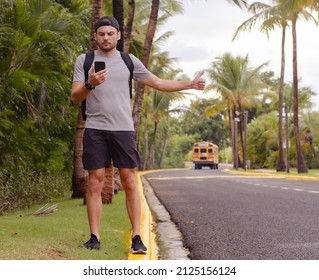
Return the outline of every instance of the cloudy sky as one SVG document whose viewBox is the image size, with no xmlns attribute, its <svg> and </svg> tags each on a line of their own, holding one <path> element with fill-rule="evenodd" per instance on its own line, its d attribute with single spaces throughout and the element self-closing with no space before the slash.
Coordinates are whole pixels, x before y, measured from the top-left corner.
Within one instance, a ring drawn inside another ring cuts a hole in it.
<svg viewBox="0 0 319 280">
<path fill-rule="evenodd" d="M 258 26 L 253 33 L 244 32 L 234 41 L 232 41 L 232 36 L 237 27 L 243 22 L 251 16 L 225 0 L 183 0 L 184 12 L 169 19 L 165 25 L 159 31 L 159 33 L 174 30 L 174 35 L 165 43 L 161 45 L 161 49 L 170 52 L 171 56 L 178 58 L 178 66 L 188 75 L 192 77 L 197 70 L 208 68 L 213 59 L 222 55 L 226 52 L 229 52 L 235 56 L 239 55 L 244 56 L 248 53 L 251 67 L 256 67 L 265 62 L 269 61 L 269 65 L 264 70 L 274 71 L 276 76 L 279 77 L 280 70 L 281 36 L 281 30 L 278 29 L 271 33 L 268 40 L 266 35 L 258 33 Z M 308 86 L 319 94 L 319 56 L 318 52 L 319 48 L 319 28 L 312 22 L 307 22 L 299 21 L 297 25 L 298 69 L 301 80 L 300 86 Z M 286 82 L 292 82 L 292 50 L 291 29 L 287 29 L 286 50 Z M 319 95 L 314 98 L 317 105 L 315 109 L 319 109 Z"/>
</svg>

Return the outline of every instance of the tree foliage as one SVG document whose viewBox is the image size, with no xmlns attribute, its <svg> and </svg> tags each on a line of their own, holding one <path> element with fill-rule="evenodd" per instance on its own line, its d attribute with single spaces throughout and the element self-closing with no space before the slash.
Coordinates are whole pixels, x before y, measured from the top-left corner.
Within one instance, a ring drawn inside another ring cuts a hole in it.
<svg viewBox="0 0 319 280">
<path fill-rule="evenodd" d="M 46 0 L 36 1 L 15 0 L 11 5 L 8 1 L 1 0 L 0 5 L 2 11 L 0 19 L 0 114 L 0 149 L 1 187 L 7 192 L 9 184 L 18 185 L 22 175 L 31 174 L 30 183 L 41 180 L 41 176 L 57 176 L 69 169 L 72 158 L 72 142 L 74 130 L 75 118 L 74 109 L 71 105 L 69 98 L 73 66 L 76 55 L 83 50 L 83 46 L 87 40 L 86 36 L 89 17 L 89 10 L 79 6 L 71 6 L 77 12 L 74 14 L 57 2 Z M 38 189 L 33 195 L 37 197 Z M 82 8 L 77 11 L 76 7 Z"/>
</svg>

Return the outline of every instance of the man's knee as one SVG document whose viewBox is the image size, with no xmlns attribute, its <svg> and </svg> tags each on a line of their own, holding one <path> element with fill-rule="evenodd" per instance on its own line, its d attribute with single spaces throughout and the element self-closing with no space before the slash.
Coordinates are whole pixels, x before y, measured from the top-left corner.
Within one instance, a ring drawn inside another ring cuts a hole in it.
<svg viewBox="0 0 319 280">
<path fill-rule="evenodd" d="M 88 186 L 88 192 L 94 193 L 95 192 L 101 192 L 103 187 L 105 178 L 105 173 L 102 171 L 98 170 L 96 171 L 89 171 Z"/>
<path fill-rule="evenodd" d="M 121 182 L 123 186 L 126 191 L 131 191 L 136 189 L 136 186 L 135 169 L 123 168 L 124 169 L 119 169 L 120 174 Z"/>
</svg>

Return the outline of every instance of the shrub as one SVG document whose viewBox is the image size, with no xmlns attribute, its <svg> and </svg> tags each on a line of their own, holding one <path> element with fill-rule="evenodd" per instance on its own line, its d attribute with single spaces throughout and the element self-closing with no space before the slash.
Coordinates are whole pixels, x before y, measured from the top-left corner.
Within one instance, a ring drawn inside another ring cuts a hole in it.
<svg viewBox="0 0 319 280">
<path fill-rule="evenodd" d="M 51 199 L 64 196 L 69 192 L 71 183 L 71 177 L 68 173 L 63 173 L 59 175 L 46 174 L 34 172 L 27 170 L 20 170 L 18 174 L 12 175 L 5 169 L 0 172 L 0 216 L 7 212 L 10 212 L 30 207 L 32 205 L 50 201 Z"/>
</svg>

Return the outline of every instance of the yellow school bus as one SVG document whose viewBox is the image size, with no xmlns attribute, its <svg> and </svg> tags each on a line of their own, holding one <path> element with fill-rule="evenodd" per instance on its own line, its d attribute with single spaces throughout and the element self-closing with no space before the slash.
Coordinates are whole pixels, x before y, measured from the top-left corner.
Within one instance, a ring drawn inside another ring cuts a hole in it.
<svg viewBox="0 0 319 280">
<path fill-rule="evenodd" d="M 208 142 L 197 142 L 199 143 L 194 143 L 193 148 L 193 162 L 195 166 L 195 169 L 202 169 L 203 166 L 207 166 L 211 169 L 218 169 L 218 156 L 219 150 L 218 146 L 212 143 Z"/>
</svg>

